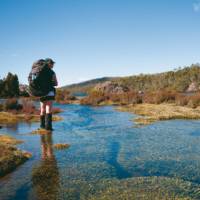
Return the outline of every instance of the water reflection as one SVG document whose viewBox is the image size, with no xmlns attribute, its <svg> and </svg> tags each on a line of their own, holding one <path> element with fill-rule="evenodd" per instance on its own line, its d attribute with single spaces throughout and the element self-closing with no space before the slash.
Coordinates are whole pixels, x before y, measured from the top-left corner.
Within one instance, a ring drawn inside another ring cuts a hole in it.
<svg viewBox="0 0 200 200">
<path fill-rule="evenodd" d="M 17 123 L 13 124 L 8 124 L 4 125 L 6 129 L 13 131 L 18 131 L 19 127 L 19 124 Z"/>
<path fill-rule="evenodd" d="M 52 133 L 50 133 L 45 135 L 41 135 L 41 158 L 40 163 L 33 167 L 32 174 L 32 179 L 33 189 L 36 193 L 37 199 L 42 200 L 50 199 L 52 200 L 57 199 L 58 195 L 59 187 L 59 172 L 57 164 L 57 161 L 53 151 L 53 148 Z"/>
</svg>

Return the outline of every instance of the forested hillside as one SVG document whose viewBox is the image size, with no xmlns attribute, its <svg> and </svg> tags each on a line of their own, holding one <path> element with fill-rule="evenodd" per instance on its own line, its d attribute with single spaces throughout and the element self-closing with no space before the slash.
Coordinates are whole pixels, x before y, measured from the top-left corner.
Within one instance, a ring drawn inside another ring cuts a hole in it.
<svg viewBox="0 0 200 200">
<path fill-rule="evenodd" d="M 95 79 L 83 82 L 62 87 L 62 89 L 66 89 L 71 92 L 88 92 L 98 84 L 99 84 L 103 83 L 107 81 L 111 81 L 118 84 L 123 85 L 135 91 L 154 91 L 158 90 L 163 89 L 171 90 L 179 92 L 183 92 L 187 90 L 191 83 L 195 83 L 196 87 L 200 87 L 200 64 L 191 64 L 193 65 L 177 69 L 175 70 L 161 73 L 153 74 L 143 74 L 125 77 L 119 78 L 111 78 L 107 77 Z"/>
<path fill-rule="evenodd" d="M 162 89 L 173 90 L 177 91 L 178 92 L 182 92 L 186 91 L 190 84 L 195 82 L 198 87 L 200 84 L 200 65 L 198 64 L 194 64 L 189 67 L 179 68 L 178 70 L 170 71 L 162 73 L 154 74 L 143 74 L 135 76 L 131 76 L 117 79 L 118 80 L 114 80 L 119 83 L 129 87 L 129 88 L 134 90 L 137 91 L 141 90 L 142 91 L 153 91 Z"/>
</svg>

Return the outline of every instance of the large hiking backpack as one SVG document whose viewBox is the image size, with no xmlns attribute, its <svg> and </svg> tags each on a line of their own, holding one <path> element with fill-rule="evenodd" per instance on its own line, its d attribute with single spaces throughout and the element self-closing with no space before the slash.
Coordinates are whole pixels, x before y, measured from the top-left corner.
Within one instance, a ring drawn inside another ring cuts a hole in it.
<svg viewBox="0 0 200 200">
<path fill-rule="evenodd" d="M 33 63 L 31 72 L 30 72 L 28 77 L 29 87 L 29 94 L 32 96 L 39 97 L 47 95 L 48 91 L 44 88 L 45 72 L 46 68 L 47 68 L 47 64 L 46 64 L 45 60 L 41 59 Z"/>
</svg>

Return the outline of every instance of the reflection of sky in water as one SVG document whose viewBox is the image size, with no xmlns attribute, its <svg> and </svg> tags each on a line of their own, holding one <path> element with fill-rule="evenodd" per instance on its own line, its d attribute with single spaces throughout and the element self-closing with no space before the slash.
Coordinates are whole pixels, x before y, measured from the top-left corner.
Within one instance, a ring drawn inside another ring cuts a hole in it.
<svg viewBox="0 0 200 200">
<path fill-rule="evenodd" d="M 134 128 L 131 119 L 135 116 L 128 113 L 115 111 L 112 107 L 94 107 L 74 105 L 58 105 L 66 111 L 60 114 L 65 119 L 60 122 L 54 122 L 55 131 L 50 136 L 29 135 L 30 132 L 38 127 L 37 123 L 30 125 L 22 123 L 15 127 L 8 127 L 1 130 L 1 133 L 7 133 L 26 142 L 18 146 L 21 148 L 31 152 L 34 156 L 14 172 L 0 180 L 0 196 L 4 199 L 33 199 L 37 197 L 39 199 L 45 199 L 47 194 L 49 199 L 55 199 L 59 193 L 60 199 L 64 199 L 65 192 L 66 188 L 71 188 L 71 191 L 77 193 L 77 187 L 82 180 L 88 183 L 108 178 L 116 178 L 120 180 L 131 177 L 148 176 L 157 176 L 178 177 L 196 183 L 200 182 L 200 121 L 190 121 L 178 120 L 158 122 L 157 123 L 139 128 Z M 67 143 L 71 145 L 69 149 L 54 152 L 51 145 L 56 143 Z M 78 200 L 78 197 L 73 198 Z"/>
</svg>

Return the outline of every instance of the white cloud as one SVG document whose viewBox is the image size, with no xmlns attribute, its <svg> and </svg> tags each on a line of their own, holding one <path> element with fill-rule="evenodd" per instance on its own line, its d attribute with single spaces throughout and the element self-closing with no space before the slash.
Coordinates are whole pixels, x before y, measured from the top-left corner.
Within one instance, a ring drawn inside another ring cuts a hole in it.
<svg viewBox="0 0 200 200">
<path fill-rule="evenodd" d="M 195 12 L 199 12 L 200 10 L 200 2 L 195 2 L 197 3 L 193 3 L 193 9 Z"/>
</svg>

